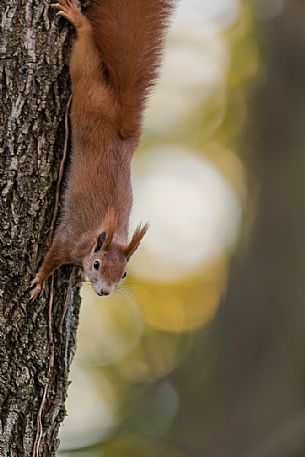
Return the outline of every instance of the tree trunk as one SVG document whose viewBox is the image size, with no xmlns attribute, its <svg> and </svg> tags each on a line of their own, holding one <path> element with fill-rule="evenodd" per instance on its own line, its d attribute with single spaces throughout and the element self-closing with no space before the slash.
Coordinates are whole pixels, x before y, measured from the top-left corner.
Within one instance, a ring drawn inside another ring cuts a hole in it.
<svg viewBox="0 0 305 457">
<path fill-rule="evenodd" d="M 65 134 L 64 121 L 69 91 L 68 63 L 71 43 L 68 25 L 64 21 L 55 19 L 55 12 L 49 8 L 48 3 L 40 0 L 1 0 L 0 5 L 1 18 L 0 67 L 1 116 L 0 131 L 0 220 L 1 273 L 0 278 L 0 403 L 0 457 L 54 456 L 58 444 L 57 433 L 65 414 L 64 403 L 67 390 L 69 369 L 76 345 L 76 333 L 80 300 L 69 279 L 70 268 L 61 269 L 48 284 L 43 295 L 33 303 L 29 299 L 29 285 L 46 250 L 53 218 L 58 185 L 59 169 L 63 154 Z"/>
</svg>

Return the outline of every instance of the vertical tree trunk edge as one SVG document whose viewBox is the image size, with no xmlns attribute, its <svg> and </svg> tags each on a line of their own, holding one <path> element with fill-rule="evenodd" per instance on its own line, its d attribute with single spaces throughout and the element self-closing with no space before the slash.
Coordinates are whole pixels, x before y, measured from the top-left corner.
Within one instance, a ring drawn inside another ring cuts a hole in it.
<svg viewBox="0 0 305 457">
<path fill-rule="evenodd" d="M 58 198 L 62 196 L 64 183 L 59 194 L 57 188 L 65 141 L 65 112 L 70 93 L 69 74 L 68 68 L 72 33 L 70 27 L 63 21 L 55 18 L 55 12 L 49 8 L 49 2 L 33 1 L 4 0 L 0 6 L 1 19 L 0 52 L 0 90 L 2 105 L 0 112 L 0 272 L 0 457 L 45 457 L 54 456 L 58 445 L 58 431 L 65 414 L 65 403 L 70 365 L 76 349 L 76 336 L 80 303 L 79 293 L 74 287 L 74 269 L 70 267 L 60 268 L 49 281 L 42 296 L 34 302 L 30 301 L 29 285 L 46 250 L 50 228 L 54 226 L 52 219 Z"/>
</svg>

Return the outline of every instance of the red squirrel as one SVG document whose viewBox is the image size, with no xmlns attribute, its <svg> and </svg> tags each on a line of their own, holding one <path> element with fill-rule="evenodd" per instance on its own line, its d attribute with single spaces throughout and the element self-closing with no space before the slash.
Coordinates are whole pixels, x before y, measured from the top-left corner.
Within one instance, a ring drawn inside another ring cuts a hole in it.
<svg viewBox="0 0 305 457">
<path fill-rule="evenodd" d="M 91 3 L 85 14 L 80 11 L 75 0 L 58 0 L 52 7 L 75 27 L 76 31 L 70 62 L 70 73 L 72 84 L 71 124 L 72 128 L 72 151 L 60 224 L 55 231 L 53 241 L 32 283 L 31 299 L 35 299 L 40 293 L 46 280 L 60 265 L 72 263 L 81 267 L 82 277 L 89 279 L 95 292 L 101 296 L 109 295 L 125 275 L 127 262 L 138 247 L 148 228 L 148 224 L 138 226 L 128 243 L 129 216 L 132 204 L 132 192 L 130 178 L 131 158 L 140 138 L 142 117 L 146 98 L 157 74 L 165 31 L 173 4 L 173 0 L 96 0 Z"/>
</svg>

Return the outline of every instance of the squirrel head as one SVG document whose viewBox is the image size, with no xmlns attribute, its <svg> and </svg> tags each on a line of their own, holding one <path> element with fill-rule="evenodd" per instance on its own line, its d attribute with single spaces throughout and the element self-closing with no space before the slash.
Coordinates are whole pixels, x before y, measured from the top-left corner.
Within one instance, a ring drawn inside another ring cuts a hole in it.
<svg viewBox="0 0 305 457">
<path fill-rule="evenodd" d="M 85 257 L 83 267 L 85 276 L 89 279 L 95 292 L 100 296 L 110 295 L 114 289 L 127 274 L 126 267 L 129 260 L 132 255 L 138 247 L 148 228 L 148 223 L 143 226 L 139 225 L 136 229 L 130 241 L 127 245 L 122 244 L 114 240 L 114 236 L 116 227 L 116 219 L 111 214 L 106 217 L 103 225 L 104 227 L 100 234 L 97 236 L 95 244 L 89 256 Z"/>
</svg>

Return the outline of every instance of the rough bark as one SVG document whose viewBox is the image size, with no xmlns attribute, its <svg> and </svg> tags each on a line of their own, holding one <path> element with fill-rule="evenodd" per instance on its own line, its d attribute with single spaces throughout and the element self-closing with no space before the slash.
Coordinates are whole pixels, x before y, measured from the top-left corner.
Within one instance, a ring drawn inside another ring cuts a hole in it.
<svg viewBox="0 0 305 457">
<path fill-rule="evenodd" d="M 70 91 L 68 69 L 71 39 L 68 25 L 62 20 L 58 20 L 46 1 L 34 0 L 1 0 L 0 7 L 1 16 L 0 69 L 1 118 L 0 127 L 0 247 L 1 251 L 0 266 L 0 456 L 4 457 L 51 456 L 55 454 L 59 426 L 64 416 L 64 403 L 67 389 L 69 368 L 75 349 L 75 340 L 80 298 L 71 286 L 67 292 L 71 268 L 62 269 L 55 274 L 53 288 L 50 279 L 42 298 L 32 303 L 29 299 L 29 284 L 45 251 L 53 214 L 60 162 L 62 157 L 65 132 L 64 127 L 65 110 Z"/>
</svg>

